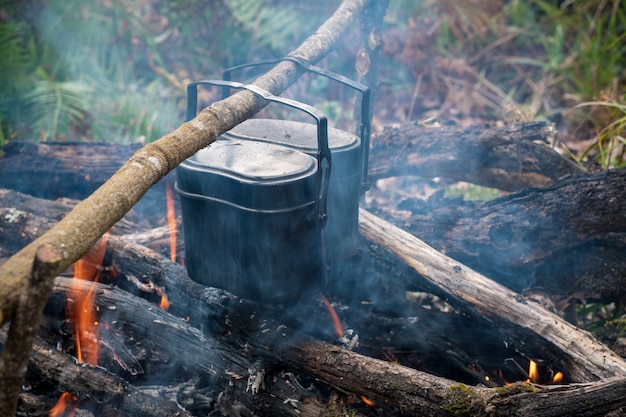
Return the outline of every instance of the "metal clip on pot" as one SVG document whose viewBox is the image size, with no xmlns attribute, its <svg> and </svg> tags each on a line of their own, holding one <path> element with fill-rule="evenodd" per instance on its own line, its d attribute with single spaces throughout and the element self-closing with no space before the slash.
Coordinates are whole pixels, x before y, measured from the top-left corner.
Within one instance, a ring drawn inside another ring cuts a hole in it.
<svg viewBox="0 0 626 417">
<path fill-rule="evenodd" d="M 247 90 L 267 101 L 276 102 L 301 111 L 307 113 L 315 119 L 317 127 L 317 137 L 318 147 L 317 156 L 318 172 L 315 211 L 318 214 L 314 220 L 317 230 L 321 230 L 327 221 L 327 199 L 331 165 L 331 153 L 328 144 L 328 125 L 326 116 L 319 110 L 311 106 L 291 99 L 274 96 L 269 92 L 257 86 L 249 84 L 244 84 L 227 80 L 203 80 L 195 82 L 189 84 L 187 88 L 187 100 L 186 121 L 193 119 L 197 113 L 197 93 L 198 85 L 207 85 L 224 87 L 228 91 L 230 88 Z"/>
<path fill-rule="evenodd" d="M 369 157 L 369 147 L 371 130 L 370 115 L 370 90 L 368 86 L 359 82 L 355 81 L 335 72 L 312 65 L 300 58 L 292 56 L 285 56 L 285 57 L 273 60 L 261 61 L 254 63 L 248 63 L 236 66 L 226 69 L 223 73 L 224 80 L 230 81 L 232 72 L 240 69 L 265 65 L 275 64 L 282 61 L 291 61 L 299 65 L 307 71 L 315 73 L 323 76 L 355 89 L 361 93 L 361 117 L 359 131 L 362 149 L 361 159 L 362 163 L 361 194 L 369 189 L 368 173 Z"/>
</svg>

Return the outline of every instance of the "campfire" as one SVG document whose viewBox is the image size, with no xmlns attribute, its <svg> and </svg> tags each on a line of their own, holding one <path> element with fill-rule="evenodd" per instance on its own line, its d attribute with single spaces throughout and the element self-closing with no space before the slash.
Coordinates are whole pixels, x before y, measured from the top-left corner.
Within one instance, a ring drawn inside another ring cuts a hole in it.
<svg viewBox="0 0 626 417">
<path fill-rule="evenodd" d="M 1 391 L 0 411 L 14 410 L 16 397 L 18 415 L 85 416 L 330 416 L 604 415 L 626 405 L 623 393 L 626 364 L 617 354 L 560 316 L 574 298 L 624 296 L 620 286 L 586 281 L 590 270 L 569 265 L 604 258 L 587 254 L 622 252 L 626 221 L 616 214 L 608 228 L 600 220 L 606 212 L 619 211 L 597 201 L 621 201 L 626 176 L 622 170 L 589 176 L 538 141 L 549 141 L 555 129 L 543 122 L 465 129 L 410 125 L 383 131 L 358 157 L 353 228 L 339 234 L 355 236 L 348 248 L 331 249 L 326 258 L 323 227 L 334 219 L 326 212 L 326 191 L 333 189 L 326 119 L 306 105 L 298 108 L 315 119 L 316 149 L 309 154 L 260 141 L 256 149 L 279 150 L 253 169 L 268 168 L 277 154 L 298 153 L 307 193 L 295 206 L 294 224 L 308 226 L 307 240 L 270 216 L 289 211 L 276 207 L 251 207 L 259 227 L 271 236 L 272 261 L 289 267 L 311 260 L 311 269 L 292 268 L 297 274 L 263 287 L 275 265 L 258 256 L 241 287 L 212 267 L 221 257 L 217 246 L 240 238 L 235 249 L 257 254 L 257 232 L 245 234 L 231 224 L 231 212 L 180 227 L 191 216 L 181 214 L 187 197 L 239 211 L 241 203 L 177 187 L 184 171 L 170 172 L 211 143 L 215 154 L 217 137 L 233 129 L 270 102 L 294 105 L 277 94 L 320 60 L 333 42 L 307 42 L 253 84 L 212 84 L 245 90 L 195 114 L 195 102 L 187 123 L 158 141 L 139 148 L 110 145 L 43 144 L 26 147 L 12 141 L 0 163 L 2 181 L 20 179 L 10 189 L 0 189 L 1 374 L 8 388 Z M 448 204 L 439 192 L 425 200 L 406 198 L 387 208 L 368 195 L 359 201 L 369 180 L 392 178 L 400 172 L 484 183 L 512 193 L 490 203 Z M 323 41 L 350 22 L 346 9 L 362 7 L 362 2 L 347 1 L 317 34 Z M 189 247 L 190 230 L 202 227 L 219 237 Z M 195 271 L 188 250 L 211 255 L 211 261 Z M 600 269 L 613 277 L 625 269 L 621 262 L 610 259 Z M 98 155 L 108 155 L 104 168 L 84 155 L 98 147 Z M 358 69 L 365 79 L 372 61 L 363 50 Z M 25 164 L 38 180 L 20 184 Z M 70 195 L 64 184 L 82 183 L 80 195 Z M 56 163 L 25 163 L 26 158 L 52 158 Z M 207 277 L 223 279 L 221 287 L 206 284 Z M 248 279 L 262 284 L 246 293 Z M 361 145 L 370 128 L 361 123 Z M 378 33 L 372 29 L 367 43 L 376 43 Z M 261 200 L 272 205 L 284 194 Z M 244 146 L 230 137 L 231 150 Z M 254 193 L 243 187 L 242 201 Z M 290 297 L 271 299 L 278 290 Z M 311 292 L 292 291 L 299 284 Z M 480 156 L 466 161 L 458 155 Z"/>
<path fill-rule="evenodd" d="M 496 297 L 490 312 L 476 310 L 463 300 L 461 293 L 472 294 L 468 289 L 454 294 L 455 281 L 447 294 L 427 279 L 430 274 L 398 247 L 415 248 L 417 243 L 402 234 L 385 237 L 394 227 L 364 211 L 360 212 L 361 234 L 358 256 L 335 267 L 324 292 L 294 305 L 270 305 L 241 298 L 222 290 L 203 286 L 189 279 L 184 266 L 173 261 L 174 254 L 184 249 L 179 218 L 167 179 L 146 196 L 148 205 L 161 207 L 151 219 L 139 218 L 132 212 L 102 238 L 92 250 L 57 280 L 44 315 L 20 406 L 25 410 L 31 408 L 61 415 L 84 413 L 103 415 L 115 408 L 128 414 L 147 413 L 151 415 L 199 415 L 241 412 L 318 415 L 333 402 L 358 415 L 400 415 L 398 410 L 416 406 L 414 394 L 406 391 L 407 382 L 430 387 L 439 408 L 451 401 L 459 386 L 510 389 L 514 392 L 540 390 L 589 380 L 587 364 L 582 367 L 551 346 L 549 341 L 504 325 L 493 326 L 500 310 L 524 308 L 530 320 L 538 307 L 509 295 L 487 294 L 487 298 Z M 6 191 L 2 200 L 24 212 L 18 235 L 29 241 L 51 225 L 60 208 L 53 202 Z M 470 285 L 478 285 L 471 271 L 449 259 L 451 272 Z M 40 207 L 39 214 L 27 214 L 26 207 Z M 396 387 L 397 393 L 379 389 L 386 384 Z M 166 298 L 171 304 L 168 311 L 162 307 Z M 28 228 L 29 221 L 42 229 Z"/>
</svg>

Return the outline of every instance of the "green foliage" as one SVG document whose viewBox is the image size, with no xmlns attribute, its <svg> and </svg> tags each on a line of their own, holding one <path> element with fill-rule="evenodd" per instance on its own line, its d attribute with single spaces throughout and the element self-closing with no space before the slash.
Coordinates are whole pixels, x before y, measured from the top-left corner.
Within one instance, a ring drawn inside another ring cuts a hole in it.
<svg viewBox="0 0 626 417">
<path fill-rule="evenodd" d="M 260 44 L 270 49 L 279 55 L 292 43 L 296 34 L 307 34 L 314 29 L 311 25 L 317 23 L 314 19 L 303 21 L 299 12 L 299 7 L 297 2 L 280 3 L 276 4 L 272 1 L 226 0 L 226 3 L 235 17 L 251 32 Z"/>
<path fill-rule="evenodd" d="M 463 183 L 448 187 L 445 190 L 445 196 L 448 197 L 462 195 L 466 201 L 471 201 L 478 200 L 489 201 L 497 198 L 501 196 L 501 191 L 494 188 L 485 187 L 472 184 Z"/>
<path fill-rule="evenodd" d="M 601 109 L 605 113 L 610 113 L 604 118 L 608 119 L 607 124 L 601 128 L 597 135 L 596 141 L 583 153 L 579 159 L 584 159 L 594 151 L 596 151 L 596 159 L 604 169 L 615 168 L 626 168 L 626 104 L 622 104 L 610 101 L 604 102 L 591 102 L 583 103 L 576 107 L 596 107 Z"/>
<path fill-rule="evenodd" d="M 29 116 L 28 123 L 32 129 L 41 130 L 40 140 L 45 141 L 53 138 L 57 138 L 65 132 L 69 131 L 71 126 L 80 124 L 84 117 L 90 104 L 88 100 L 94 89 L 85 83 L 80 81 L 53 82 L 44 80 L 35 82 L 32 90 L 22 96 L 22 105 Z"/>
<path fill-rule="evenodd" d="M 387 20 L 398 27 L 408 26 L 417 52 L 407 56 L 404 50 L 397 57 L 412 66 L 413 85 L 421 85 L 420 94 L 428 88 L 448 95 L 445 99 L 459 106 L 470 118 L 505 119 L 512 111 L 525 114 L 525 119 L 562 120 L 561 130 L 587 138 L 595 133 L 599 143 L 584 156 L 597 158 L 605 168 L 621 166 L 619 158 L 607 161 L 606 156 L 615 155 L 621 146 L 623 136 L 616 128 L 623 116 L 620 111 L 596 108 L 591 114 L 576 106 L 586 102 L 599 102 L 623 105 L 626 92 L 626 9 L 623 1 L 588 0 L 570 1 L 546 0 L 442 0 L 438 2 L 419 2 L 418 10 L 412 11 L 405 23 Z M 402 7 L 403 1 L 391 1 L 391 7 Z M 459 89 L 461 94 L 453 95 L 455 85 Z M 401 16 L 392 10 L 391 16 Z M 418 113 L 411 118 L 424 117 Z"/>
<path fill-rule="evenodd" d="M 219 76 L 225 67 L 284 54 L 327 18 L 337 4 L 329 1 L 313 4 L 295 2 L 223 0 L 134 0 L 122 2 L 95 0 L 25 0 L 1 5 L 3 19 L 0 23 L 0 72 L 3 82 L 0 86 L 0 142 L 16 138 L 38 140 L 102 140 L 124 142 L 156 139 L 179 125 L 183 118 L 185 86 L 189 81 Z"/>
</svg>

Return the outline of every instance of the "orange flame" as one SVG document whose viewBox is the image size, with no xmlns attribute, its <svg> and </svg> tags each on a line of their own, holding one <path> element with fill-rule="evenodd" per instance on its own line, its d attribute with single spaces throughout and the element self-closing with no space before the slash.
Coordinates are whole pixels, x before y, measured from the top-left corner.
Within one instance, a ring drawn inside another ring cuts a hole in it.
<svg viewBox="0 0 626 417">
<path fill-rule="evenodd" d="M 69 295 L 74 301 L 73 307 L 68 312 L 68 316 L 74 319 L 76 327 L 75 332 L 77 359 L 79 363 L 85 362 L 93 365 L 97 365 L 99 345 L 92 335 L 96 333 L 96 326 L 98 325 L 93 308 L 95 285 L 92 285 L 86 296 L 81 293 L 78 287 L 72 288 Z M 101 265 L 105 254 L 108 237 L 108 231 L 86 255 L 74 264 L 74 278 L 77 279 L 98 282 L 101 274 Z"/>
<path fill-rule="evenodd" d="M 159 307 L 165 310 L 166 311 L 168 311 L 171 305 L 165 294 L 165 293 L 160 292 L 161 298 L 159 305 Z"/>
<path fill-rule="evenodd" d="M 529 366 L 529 370 L 528 374 L 530 382 L 535 382 L 537 381 L 539 376 L 538 371 L 537 364 L 534 360 L 530 360 Z"/>
<path fill-rule="evenodd" d="M 51 409 L 49 413 L 49 417 L 62 417 L 60 416 L 69 417 L 73 417 L 76 412 L 76 404 L 77 398 L 68 392 L 64 392 L 60 397 L 56 405 Z"/>
<path fill-rule="evenodd" d="M 342 325 L 337 313 L 328 299 L 321 293 L 320 296 L 331 317 L 335 331 L 339 338 L 343 336 L 343 330 Z"/>
<path fill-rule="evenodd" d="M 552 382 L 556 384 L 558 384 L 562 382 L 564 376 L 562 372 L 558 371 L 553 377 Z"/>
<path fill-rule="evenodd" d="M 166 181 L 165 187 L 166 193 L 167 220 L 170 242 L 170 257 L 172 262 L 176 262 L 176 252 L 177 234 L 177 230 L 174 200 L 171 183 L 170 181 Z"/>
<path fill-rule="evenodd" d="M 376 403 L 372 400 L 371 400 L 363 395 L 361 395 L 360 398 L 363 403 L 370 407 L 373 407 L 375 404 Z"/>
</svg>

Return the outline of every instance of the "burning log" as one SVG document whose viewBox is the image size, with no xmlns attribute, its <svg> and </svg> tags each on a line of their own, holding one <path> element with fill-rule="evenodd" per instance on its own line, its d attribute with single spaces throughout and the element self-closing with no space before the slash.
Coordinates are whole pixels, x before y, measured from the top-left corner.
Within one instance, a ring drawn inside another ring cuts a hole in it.
<svg viewBox="0 0 626 417">
<path fill-rule="evenodd" d="M 124 379 L 114 375 L 101 367 L 77 364 L 75 358 L 55 349 L 40 339 L 36 339 L 33 345 L 33 349 L 30 359 L 31 372 L 38 374 L 40 378 L 54 381 L 60 390 L 75 393 L 78 400 L 92 403 L 91 409 L 99 410 L 99 415 L 121 415 L 114 412 L 125 415 L 153 417 L 164 416 L 191 416 L 189 413 L 172 402 L 163 400 L 144 394 Z M 4 340 L 6 336 L 6 331 L 0 329 L 0 340 Z"/>
<path fill-rule="evenodd" d="M 237 336 L 213 337 L 209 338 L 179 319 L 119 289 L 98 285 L 96 301 L 101 311 L 114 312 L 116 325 L 122 333 L 151 352 L 165 352 L 172 362 L 188 369 L 222 376 L 223 387 L 228 379 L 238 390 L 230 392 L 248 408 L 258 412 L 259 408 L 273 414 L 292 411 L 293 405 L 283 409 L 277 405 L 290 398 L 281 393 L 281 401 L 271 403 L 272 387 L 261 390 L 259 398 L 245 393 L 244 379 L 235 375 L 247 376 L 255 354 L 293 369 L 299 369 L 341 391 L 364 397 L 377 404 L 386 404 L 402 410 L 404 415 L 445 416 L 466 407 L 465 411 L 474 415 L 497 411 L 499 415 L 523 416 L 534 415 L 570 416 L 574 407 L 581 415 L 596 416 L 625 405 L 623 393 L 626 386 L 625 378 L 614 378 L 595 384 L 575 384 L 570 386 L 552 387 L 517 384 L 505 389 L 488 389 L 463 385 L 396 364 L 367 357 L 324 342 L 293 330 L 275 321 L 261 321 L 253 337 L 241 339 Z M 69 372 L 79 374 L 66 382 L 68 387 L 79 377 L 83 388 L 76 393 L 97 391 L 109 385 L 113 391 L 97 394 L 98 398 L 108 398 L 112 401 L 119 397 L 119 383 L 108 383 L 106 374 L 92 373 L 94 368 L 72 365 Z M 304 415 L 320 415 L 323 402 L 309 400 L 297 405 Z M 72 284 L 66 279 L 57 279 L 55 289 L 56 297 L 62 297 Z M 580 402 L 577 406 L 553 408 L 553 404 L 561 402 L 564 396 Z M 171 343 L 171 340 L 185 340 L 185 344 Z M 85 292 L 90 290 L 87 283 L 81 283 Z M 124 386 L 124 390 L 135 389 Z M 138 306 L 142 314 L 137 314 Z M 132 316 L 133 320 L 123 319 Z"/>
<path fill-rule="evenodd" d="M 364 211 L 361 216 L 362 221 L 367 221 L 364 226 L 375 227 L 374 232 L 369 231 L 368 238 L 393 250 L 398 247 L 398 242 L 405 242 L 405 250 L 423 250 L 422 254 L 415 252 L 412 256 L 433 261 L 438 259 L 442 266 L 437 266 L 438 270 L 451 271 L 456 283 L 448 283 L 441 281 L 426 283 L 420 282 L 418 286 L 441 294 L 442 289 L 455 297 L 464 308 L 478 308 L 479 314 L 504 325 L 512 323 L 514 335 L 520 332 L 519 328 L 543 328 L 542 337 L 534 343 L 538 347 L 543 345 L 560 346 L 560 351 L 580 356 L 566 360 L 562 366 L 572 372 L 572 379 L 579 381 L 615 375 L 619 375 L 619 371 L 606 371 L 604 365 L 588 364 L 585 358 L 590 352 L 601 351 L 595 344 L 583 345 L 576 354 L 572 347 L 567 347 L 566 341 L 573 339 L 578 342 L 592 339 L 580 336 L 580 331 L 567 324 L 562 323 L 549 332 L 544 322 L 554 315 L 541 310 L 538 314 L 531 314 L 532 309 L 509 319 L 505 322 L 500 322 L 517 303 L 512 304 L 511 300 L 518 296 L 503 288 L 497 288 L 494 283 L 484 284 L 484 277 L 475 282 L 469 279 L 475 275 L 464 266 L 454 263 L 448 258 L 442 259 L 438 253 L 428 248 L 414 237 L 388 224 L 380 225 L 382 221 Z M 201 323 L 217 330 L 223 330 L 223 303 L 215 297 L 215 293 L 206 293 L 204 287 L 188 279 L 183 266 L 173 263 L 162 256 L 134 243 L 127 238 L 111 236 L 109 240 L 109 250 L 112 255 L 113 266 L 117 269 L 137 278 L 150 288 L 162 288 L 172 303 L 174 311 L 183 316 L 189 315 L 194 323 Z M 463 298 L 484 286 L 482 294 L 489 294 L 489 304 L 485 301 L 478 302 L 479 298 L 472 298 L 470 304 Z M 388 264 L 393 265 L 397 263 L 394 257 L 381 256 L 382 250 L 371 248 L 367 257 L 374 259 L 384 258 Z M 401 274 L 394 279 L 413 286 L 419 277 Z M 557 350 L 553 355 L 555 363 L 563 363 L 562 353 Z M 526 335 L 519 339 L 528 339 L 524 343 L 528 344 L 534 337 L 525 330 Z M 463 292 L 458 290 L 460 283 L 468 285 Z M 206 299 L 211 299 L 212 305 L 206 305 Z M 607 353 L 607 358 L 614 358 L 613 353 Z M 37 221 L 36 224 L 41 225 L 43 221 Z M 25 234 L 23 230 L 16 234 Z M 429 276 L 418 270 L 424 276 Z"/>
<path fill-rule="evenodd" d="M 337 389 L 375 401 L 379 404 L 387 404 L 427 415 L 442 415 L 441 406 L 447 404 L 451 407 L 458 406 L 454 399 L 463 385 L 391 363 L 360 355 L 292 330 L 280 323 L 267 321 L 256 331 L 246 312 L 267 311 L 267 307 L 249 305 L 237 312 L 246 303 L 234 302 L 232 296 L 201 287 L 187 278 L 183 267 L 124 238 L 111 236 L 108 241 L 115 269 L 135 275 L 145 282 L 160 286 L 167 292 L 173 303 L 173 311 L 183 306 L 179 313 L 186 310 L 193 313 L 189 323 L 204 324 L 205 329 L 220 334 L 235 330 L 243 336 L 220 340 L 220 348 L 230 352 L 238 363 L 242 363 L 243 375 L 253 358 L 241 357 L 242 347 L 247 342 L 257 353 L 271 362 L 287 364 L 292 369 L 300 369 Z M 174 347 L 162 345 L 173 339 L 189 340 L 188 336 L 178 335 L 179 327 L 186 322 L 155 307 L 142 309 L 142 315 L 137 315 L 137 299 L 101 285 L 97 299 L 103 311 L 114 305 L 121 311 L 124 304 L 128 310 L 125 331 L 134 334 L 159 336 L 153 344 L 155 350 L 169 352 L 167 357 L 178 358 L 184 356 Z M 492 397 L 496 391 L 470 388 L 470 392 L 476 407 L 487 407 L 491 404 L 498 404 L 498 410 L 509 408 L 516 411 L 515 404 L 534 393 L 519 393 L 512 397 L 502 394 Z M 574 399 L 589 392 L 597 396 L 619 394 L 624 381 L 617 378 L 595 390 L 595 385 L 581 387 L 573 386 L 566 390 Z M 197 352 L 184 364 L 187 369 L 207 369 L 207 361 L 202 366 L 202 358 L 211 357 L 206 353 Z M 213 346 L 200 332 L 192 330 L 190 334 L 194 340 L 184 345 Z M 379 248 L 363 245 L 364 249 L 370 251 L 364 258 L 376 258 L 375 263 L 388 256 Z M 540 387 L 541 392 L 550 392 L 553 396 L 545 397 L 547 403 L 561 397 L 564 391 Z M 417 387 L 415 392 L 385 391 L 380 388 L 394 386 Z M 393 278 L 405 282 L 422 278 L 401 271 Z M 249 408 L 258 406 L 258 401 L 230 393 Z M 155 323 L 162 323 L 165 317 L 173 325 L 166 326 L 166 336 L 162 337 L 163 330 L 154 330 Z M 461 295 L 457 294 L 451 300 L 456 305 L 455 299 L 470 309 Z M 537 342 L 539 352 L 545 352 L 549 343 Z M 508 299 L 495 299 L 506 306 L 517 298 Z M 387 259 L 387 269 L 391 263 L 398 272 L 397 260 Z M 366 223 L 372 220 L 366 213 L 362 213 L 361 219 Z M 574 337 L 586 338 L 579 330 L 573 330 Z M 453 266 L 434 268 L 456 271 Z M 529 407 L 537 400 L 527 400 L 525 407 Z M 389 225 L 383 225 L 383 230 L 394 231 Z M 162 228 L 162 236 L 168 236 L 167 228 Z M 528 317 L 515 316 L 523 323 Z M 574 380 L 577 374 L 574 370 L 569 377 Z M 319 409 L 323 404 L 318 400 L 314 402 Z M 525 343 L 532 338 L 521 335 Z M 363 381 L 373 381 L 370 385 L 364 385 Z M 132 321 L 140 322 L 135 325 L 127 323 Z M 474 295 L 473 302 L 481 299 Z M 569 365 L 562 362 L 563 370 Z M 291 324 L 302 325 L 297 320 Z M 108 298 L 104 296 L 108 292 L 112 293 Z M 541 410 L 541 401 L 536 409 Z M 395 234 L 391 241 L 399 238 Z M 459 287 L 457 281 L 452 287 Z M 491 312 L 491 305 L 485 308 Z M 38 220 L 39 225 L 46 223 Z M 478 309 L 485 316 L 485 311 Z M 561 348 L 567 350 L 569 345 Z"/>
<path fill-rule="evenodd" d="M 380 219 L 361 209 L 360 214 L 361 233 L 373 242 L 382 245 L 390 250 L 428 281 L 438 291 L 445 291 L 445 296 L 454 297 L 453 305 L 459 302 L 501 327 L 510 329 L 509 333 L 518 335 L 527 345 L 534 344 L 544 345 L 546 352 L 556 348 L 551 354 L 572 374 L 572 378 L 577 381 L 590 381 L 617 376 L 626 376 L 626 362 L 605 346 L 597 342 L 591 337 L 555 314 L 490 280 L 436 251 L 414 236 Z M 541 340 L 534 340 L 533 334 L 539 336 Z"/>
</svg>

